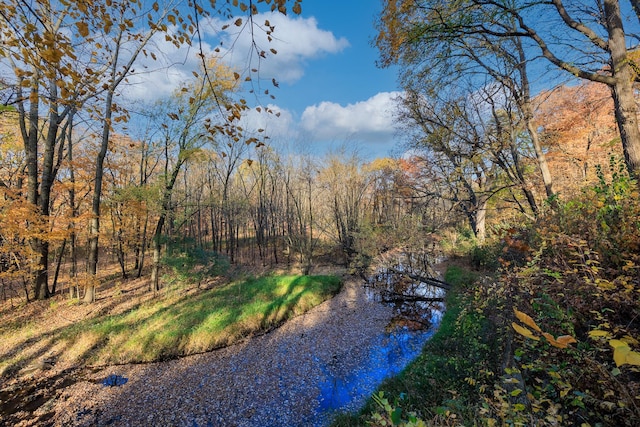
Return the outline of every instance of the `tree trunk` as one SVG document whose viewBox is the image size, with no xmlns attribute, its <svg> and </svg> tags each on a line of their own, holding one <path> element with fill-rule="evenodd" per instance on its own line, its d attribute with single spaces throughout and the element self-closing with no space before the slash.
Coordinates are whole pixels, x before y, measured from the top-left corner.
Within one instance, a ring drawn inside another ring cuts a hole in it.
<svg viewBox="0 0 640 427">
<path fill-rule="evenodd" d="M 140 253 L 136 257 L 137 267 L 137 273 L 136 277 L 139 278 L 141 277 L 145 259 L 147 240 L 147 230 L 149 219 L 148 210 L 145 215 L 145 218 L 142 233 L 142 240 L 138 249 Z"/>
<path fill-rule="evenodd" d="M 67 241 L 65 238 L 62 243 L 57 256 L 55 269 L 53 281 L 51 289 L 51 295 L 55 295 L 61 264 L 63 259 Z"/>
<path fill-rule="evenodd" d="M 75 231 L 75 221 L 72 221 L 71 230 L 69 238 L 70 244 L 70 252 L 71 262 L 69 295 L 70 299 L 78 298 L 80 297 L 79 288 L 76 280 L 77 276 L 77 237 Z M 78 208 L 76 203 L 75 182 L 75 175 L 73 159 L 73 151 L 72 134 L 73 126 L 72 122 L 68 128 L 68 139 L 67 137 L 68 148 L 69 174 L 70 185 L 69 188 L 69 202 L 71 209 L 72 220 L 78 217 Z M 73 119 L 74 113 L 72 112 L 69 119 L 71 122 Z"/>
<path fill-rule="evenodd" d="M 514 42 L 518 51 L 519 59 L 518 69 L 521 81 L 521 94 L 519 104 L 523 114 L 525 125 L 533 146 L 545 189 L 546 194 L 548 199 L 555 203 L 555 191 L 553 187 L 553 180 L 541 144 L 537 130 L 533 122 L 533 110 L 531 102 L 530 85 L 527 69 L 527 58 L 520 38 L 515 38 Z"/>
<path fill-rule="evenodd" d="M 621 138 L 626 163 L 630 174 L 635 178 L 640 177 L 640 131 L 638 127 L 637 107 L 634 97 L 633 85 L 636 75 L 627 56 L 627 52 L 625 36 L 619 3 L 617 0 L 604 0 L 604 9 L 609 40 L 608 46 L 610 51 L 612 73 L 615 78 L 615 84 L 611 87 L 615 110 L 615 115 Z"/>
<path fill-rule="evenodd" d="M 546 158 L 540 142 L 538 133 L 533 124 L 531 118 L 526 116 L 525 112 L 525 120 L 527 129 L 533 145 L 536 157 L 546 191 L 547 198 L 553 202 L 555 191 L 553 187 L 553 182 Z"/>
<path fill-rule="evenodd" d="M 101 206 L 101 200 L 104 166 L 104 162 L 106 155 L 110 133 L 111 125 L 113 98 L 113 94 L 115 87 L 108 91 L 105 103 L 105 116 L 103 122 L 102 136 L 100 150 L 96 159 L 96 169 L 94 183 L 94 190 L 92 200 L 92 213 L 93 215 L 90 224 L 88 271 L 90 275 L 96 276 L 98 260 Z M 95 301 L 95 285 L 88 286 L 83 302 L 90 303 Z"/>
<path fill-rule="evenodd" d="M 162 230 L 164 226 L 165 214 L 163 213 L 160 217 L 158 221 L 154 235 L 153 242 L 153 254 L 152 265 L 150 290 L 156 291 L 160 290 L 159 275 L 160 264 L 161 246 L 161 240 Z"/>
<path fill-rule="evenodd" d="M 480 197 L 480 200 L 476 207 L 474 214 L 474 232 L 476 237 L 480 243 L 483 243 L 486 237 L 486 220 L 487 202 L 486 197 Z"/>
</svg>

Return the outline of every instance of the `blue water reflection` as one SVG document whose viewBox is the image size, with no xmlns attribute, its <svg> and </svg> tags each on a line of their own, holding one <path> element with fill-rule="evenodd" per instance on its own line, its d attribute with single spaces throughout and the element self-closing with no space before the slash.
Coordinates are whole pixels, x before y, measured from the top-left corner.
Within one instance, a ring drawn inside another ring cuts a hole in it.
<svg viewBox="0 0 640 427">
<path fill-rule="evenodd" d="M 372 343 L 365 360 L 362 360 L 358 368 L 349 372 L 341 372 L 329 363 L 321 367 L 327 379 L 320 386 L 319 405 L 316 415 L 315 426 L 322 426 L 327 424 L 334 412 L 352 412 L 360 408 L 381 383 L 384 379 L 398 374 L 414 359 L 418 356 L 427 340 L 433 335 L 439 324 L 442 314 L 442 308 L 431 311 L 430 321 L 432 326 L 426 330 L 410 330 L 405 327 L 397 329 L 391 332 L 383 332 Z"/>
</svg>

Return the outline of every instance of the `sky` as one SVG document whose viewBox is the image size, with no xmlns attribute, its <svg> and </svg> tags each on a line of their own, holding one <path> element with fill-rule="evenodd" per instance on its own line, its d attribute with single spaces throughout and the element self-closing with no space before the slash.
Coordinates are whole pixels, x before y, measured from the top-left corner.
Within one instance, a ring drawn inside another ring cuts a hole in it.
<svg viewBox="0 0 640 427">
<path fill-rule="evenodd" d="M 361 156 L 368 159 L 387 156 L 397 150 L 397 133 L 394 127 L 394 98 L 399 94 L 395 69 L 381 69 L 376 66 L 379 51 L 371 44 L 375 35 L 374 20 L 381 7 L 380 0 L 351 0 L 343 2 L 320 0 L 302 0 L 302 15 L 262 14 L 255 17 L 255 23 L 262 25 L 266 19 L 274 27 L 273 41 L 268 42 L 264 33 L 254 31 L 254 40 L 259 49 L 267 51 L 267 57 L 257 62 L 257 55 L 250 56 L 251 36 L 246 27 L 233 25 L 233 20 L 225 23 L 216 17 L 203 25 L 203 50 L 212 54 L 217 45 L 223 61 L 241 73 L 251 74 L 259 86 L 261 96 L 248 96 L 247 101 L 254 105 L 262 104 L 280 113 L 279 117 L 251 112 L 244 119 L 246 128 L 264 128 L 274 143 L 283 141 L 294 144 L 299 150 L 315 154 L 325 153 L 344 144 L 357 147 Z M 158 50 L 164 53 L 164 62 L 174 64 L 170 67 L 150 74 L 141 74 L 129 80 L 135 84 L 128 87 L 130 97 L 147 99 L 167 95 L 182 81 L 189 77 L 198 64 L 197 50 L 175 49 L 161 38 L 155 41 Z M 250 72 L 251 68 L 259 68 L 259 80 Z M 226 31 L 219 31 L 227 23 L 231 23 Z M 275 99 L 263 94 L 266 88 Z M 268 52 L 271 48 L 278 52 L 274 56 Z M 272 78 L 277 81 L 278 87 L 273 87 Z"/>
<path fill-rule="evenodd" d="M 387 155 L 394 150 L 396 140 L 393 122 L 393 98 L 397 95 L 396 70 L 376 68 L 377 50 L 371 43 L 375 36 L 374 21 L 381 5 L 379 0 L 353 0 L 342 2 L 334 2 L 323 0 L 302 0 L 302 15 L 274 15 L 269 22 L 275 26 L 274 41 L 265 45 L 276 49 L 278 53 L 260 64 L 260 74 L 265 77 L 274 76 L 280 87 L 270 91 L 277 99 L 270 100 L 272 109 L 281 112 L 279 119 L 264 124 L 272 139 L 290 140 L 315 153 L 338 147 L 342 144 L 357 145 L 364 157 L 378 157 Z"/>
</svg>

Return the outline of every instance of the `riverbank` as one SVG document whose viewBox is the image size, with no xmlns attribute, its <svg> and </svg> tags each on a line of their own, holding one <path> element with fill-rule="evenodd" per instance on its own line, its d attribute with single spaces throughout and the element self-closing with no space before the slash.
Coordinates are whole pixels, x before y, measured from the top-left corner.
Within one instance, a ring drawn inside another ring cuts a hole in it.
<svg viewBox="0 0 640 427">
<path fill-rule="evenodd" d="M 341 279 L 336 276 L 283 276 L 269 275 L 204 287 L 186 284 L 172 287 L 157 293 L 145 292 L 146 286 L 136 280 L 118 285 L 117 293 L 104 294 L 94 305 L 78 304 L 59 295 L 51 300 L 12 308 L 5 303 L 1 310 L 0 339 L 0 425 L 45 425 L 54 414 L 53 408 L 63 390 L 78 382 L 87 381 L 96 366 L 114 366 L 125 363 L 167 360 L 220 348 L 268 331 L 330 298 L 341 289 Z"/>
<path fill-rule="evenodd" d="M 351 427 L 377 425 L 415 425 L 409 423 L 412 413 L 430 421 L 429 425 L 452 425 L 463 422 L 460 413 L 472 414 L 467 420 L 473 420 L 478 403 L 476 378 L 480 372 L 494 372 L 502 360 L 502 345 L 497 340 L 498 319 L 488 316 L 488 308 L 493 307 L 500 297 L 485 279 L 476 273 L 455 265 L 450 265 L 444 274 L 445 281 L 454 287 L 447 293 L 446 304 L 447 308 L 437 332 L 425 345 L 420 356 L 411 363 L 398 375 L 383 382 L 377 390 L 374 397 L 369 399 L 358 414 L 340 416 L 333 422 L 332 427 Z M 382 420 L 386 420 L 389 424 L 382 424 Z M 485 280 L 487 285 L 478 283 Z"/>
</svg>

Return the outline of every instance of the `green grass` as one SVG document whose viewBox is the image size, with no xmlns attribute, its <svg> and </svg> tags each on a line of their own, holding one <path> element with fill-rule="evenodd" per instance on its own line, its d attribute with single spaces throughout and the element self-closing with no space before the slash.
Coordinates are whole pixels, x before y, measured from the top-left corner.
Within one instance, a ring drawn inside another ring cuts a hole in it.
<svg viewBox="0 0 640 427">
<path fill-rule="evenodd" d="M 185 296 L 170 295 L 162 299 L 146 303 L 123 314 L 99 317 L 70 325 L 40 338 L 52 349 L 64 349 L 60 357 L 82 363 L 97 365 L 120 363 L 157 361 L 210 350 L 231 344 L 247 336 L 273 327 L 292 317 L 305 312 L 337 293 L 341 286 L 340 278 L 332 276 L 266 276 L 233 283 L 195 295 Z M 21 333 L 19 328 L 12 333 Z"/>
</svg>

